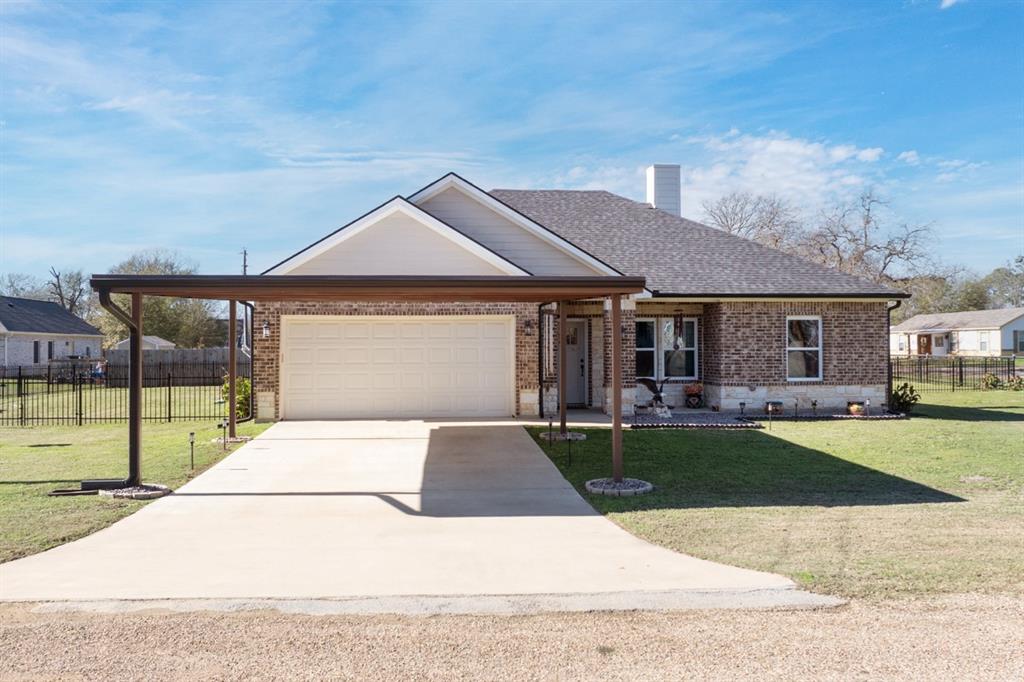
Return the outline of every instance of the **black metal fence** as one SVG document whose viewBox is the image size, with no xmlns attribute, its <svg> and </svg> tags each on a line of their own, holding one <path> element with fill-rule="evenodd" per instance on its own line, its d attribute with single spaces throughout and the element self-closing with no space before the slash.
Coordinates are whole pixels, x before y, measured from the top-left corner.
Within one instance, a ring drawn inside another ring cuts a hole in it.
<svg viewBox="0 0 1024 682">
<path fill-rule="evenodd" d="M 54 424 L 79 425 L 127 421 L 129 407 L 128 366 L 102 363 L 55 363 L 48 366 L 0 367 L 0 426 L 24 426 Z M 228 408 L 222 396 L 222 386 L 228 371 L 227 363 L 155 363 L 144 366 L 142 410 L 144 421 L 181 421 L 225 418 Z M 239 379 L 252 377 L 248 357 L 236 367 Z"/>
<path fill-rule="evenodd" d="M 1017 375 L 1024 375 L 1024 365 L 1017 367 L 1023 360 L 1015 357 L 945 357 L 923 356 L 893 356 L 891 360 L 894 386 L 909 382 L 920 392 L 956 391 L 963 390 L 980 390 L 991 387 L 993 376 L 1001 386 Z"/>
</svg>

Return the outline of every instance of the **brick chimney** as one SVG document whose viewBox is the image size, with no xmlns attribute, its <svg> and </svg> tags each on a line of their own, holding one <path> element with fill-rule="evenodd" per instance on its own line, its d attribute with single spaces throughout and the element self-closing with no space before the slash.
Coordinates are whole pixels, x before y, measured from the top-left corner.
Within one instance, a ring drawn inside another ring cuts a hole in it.
<svg viewBox="0 0 1024 682">
<path fill-rule="evenodd" d="M 646 192 L 647 202 L 656 208 L 677 216 L 681 215 L 681 185 L 680 166 L 676 164 L 653 164 L 646 169 Z"/>
</svg>

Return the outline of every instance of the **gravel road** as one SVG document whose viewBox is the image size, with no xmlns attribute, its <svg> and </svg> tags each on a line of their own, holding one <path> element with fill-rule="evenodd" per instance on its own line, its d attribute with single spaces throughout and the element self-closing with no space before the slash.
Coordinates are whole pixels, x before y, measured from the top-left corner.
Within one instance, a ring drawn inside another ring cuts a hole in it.
<svg viewBox="0 0 1024 682">
<path fill-rule="evenodd" d="M 960 596 L 876 603 L 855 602 L 841 608 L 817 611 L 693 611 L 662 613 L 565 613 L 528 616 L 324 616 L 286 615 L 275 612 L 90 614 L 86 613 L 34 613 L 25 605 L 0 606 L 0 679 L 299 679 L 358 678 L 362 680 L 434 679 L 534 680 L 835 679 L 855 678 L 993 680 L 1024 679 L 1024 599 L 1006 596 Z"/>
</svg>

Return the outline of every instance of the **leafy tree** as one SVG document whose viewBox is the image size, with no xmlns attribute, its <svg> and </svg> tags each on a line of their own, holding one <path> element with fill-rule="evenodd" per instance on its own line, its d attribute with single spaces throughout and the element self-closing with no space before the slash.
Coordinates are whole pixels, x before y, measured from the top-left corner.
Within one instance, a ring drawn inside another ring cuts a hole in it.
<svg viewBox="0 0 1024 682">
<path fill-rule="evenodd" d="M 215 315 L 217 303 L 213 301 L 150 296 L 143 298 L 143 329 L 145 334 L 156 335 L 186 348 L 203 347 L 216 342 L 218 336 Z M 118 274 L 179 275 L 196 273 L 197 265 L 185 259 L 178 253 L 162 249 L 151 249 L 136 253 L 112 268 L 111 273 Z M 98 326 L 104 333 L 108 346 L 126 337 L 127 332 L 123 324 L 105 310 L 99 315 Z M 113 299 L 127 311 L 130 307 L 130 297 L 126 295 L 114 295 Z"/>
<path fill-rule="evenodd" d="M 997 268 L 984 278 L 984 282 L 988 289 L 993 307 L 1024 307 L 1024 253 L 1002 267 Z"/>
</svg>

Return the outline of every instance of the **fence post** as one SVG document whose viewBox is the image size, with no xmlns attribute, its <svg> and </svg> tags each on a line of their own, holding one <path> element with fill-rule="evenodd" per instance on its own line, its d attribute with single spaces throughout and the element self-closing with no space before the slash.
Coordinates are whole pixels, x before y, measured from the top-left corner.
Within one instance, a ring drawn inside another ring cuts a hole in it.
<svg viewBox="0 0 1024 682">
<path fill-rule="evenodd" d="M 23 427 L 25 424 L 26 418 L 25 416 L 26 408 L 24 396 L 24 385 L 23 368 L 19 365 L 18 371 L 17 388 L 19 419 L 19 424 Z"/>
<path fill-rule="evenodd" d="M 52 382 L 52 367 L 49 363 L 47 366 L 47 378 L 46 376 L 47 384 L 47 394 L 51 394 Z"/>
<path fill-rule="evenodd" d="M 964 387 L 964 359 L 962 356 L 958 358 L 958 376 L 959 386 Z"/>
<path fill-rule="evenodd" d="M 82 377 L 76 375 L 74 380 L 77 387 L 77 422 L 78 426 L 83 426 L 83 384 Z"/>
<path fill-rule="evenodd" d="M 167 374 L 167 422 L 172 422 L 172 372 L 168 371 Z"/>
<path fill-rule="evenodd" d="M 18 370 L 17 384 L 16 393 L 18 398 L 22 397 L 24 393 L 23 367 L 19 365 Z"/>
</svg>

